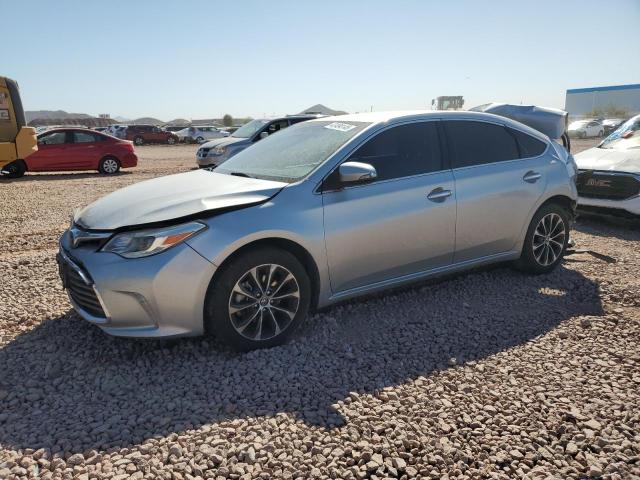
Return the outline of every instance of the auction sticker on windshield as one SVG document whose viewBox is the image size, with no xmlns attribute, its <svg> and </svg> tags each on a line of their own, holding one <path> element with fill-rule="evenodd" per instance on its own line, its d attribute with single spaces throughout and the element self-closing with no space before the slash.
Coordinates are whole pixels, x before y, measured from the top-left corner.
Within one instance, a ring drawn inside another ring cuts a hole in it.
<svg viewBox="0 0 640 480">
<path fill-rule="evenodd" d="M 350 124 L 338 122 L 333 122 L 333 123 L 326 125 L 325 128 L 346 132 L 356 128 L 356 126 Z"/>
</svg>

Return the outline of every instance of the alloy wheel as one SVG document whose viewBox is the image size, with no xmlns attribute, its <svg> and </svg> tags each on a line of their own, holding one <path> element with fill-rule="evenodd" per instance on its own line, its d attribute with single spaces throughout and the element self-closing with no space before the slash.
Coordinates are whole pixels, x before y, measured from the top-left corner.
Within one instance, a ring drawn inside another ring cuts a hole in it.
<svg viewBox="0 0 640 480">
<path fill-rule="evenodd" d="M 263 341 L 276 337 L 287 329 L 297 314 L 300 302 L 300 288 L 298 282 L 293 274 L 283 266 L 275 264 L 264 264 L 255 267 L 244 273 L 236 283 L 230 295 L 228 307 L 229 318 L 235 330 L 245 338 L 255 341 Z"/>
<path fill-rule="evenodd" d="M 116 160 L 111 158 L 110 158 L 103 160 L 103 170 L 107 173 L 112 174 L 118 171 L 118 164 Z"/>
<path fill-rule="evenodd" d="M 532 241 L 533 254 L 537 263 L 542 266 L 548 266 L 556 262 L 563 250 L 565 244 L 566 232 L 565 223 L 560 215 L 556 213 L 550 213 L 541 218 L 535 229 Z"/>
</svg>

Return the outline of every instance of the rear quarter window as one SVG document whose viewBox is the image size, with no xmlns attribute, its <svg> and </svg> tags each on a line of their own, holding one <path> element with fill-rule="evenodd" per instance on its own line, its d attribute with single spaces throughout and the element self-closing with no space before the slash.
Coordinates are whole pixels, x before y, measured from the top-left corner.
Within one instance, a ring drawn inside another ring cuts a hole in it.
<svg viewBox="0 0 640 480">
<path fill-rule="evenodd" d="M 546 143 L 532 136 L 518 130 L 509 129 L 516 139 L 520 150 L 520 158 L 529 158 L 539 156 L 548 148 Z"/>
</svg>

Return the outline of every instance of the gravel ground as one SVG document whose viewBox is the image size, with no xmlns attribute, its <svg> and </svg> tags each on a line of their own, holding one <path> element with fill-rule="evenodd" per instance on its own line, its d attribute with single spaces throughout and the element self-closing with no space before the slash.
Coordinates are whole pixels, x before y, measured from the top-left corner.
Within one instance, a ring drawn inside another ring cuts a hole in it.
<svg viewBox="0 0 640 480">
<path fill-rule="evenodd" d="M 313 317 L 290 345 L 246 354 L 233 353 L 212 339 L 141 341 L 110 338 L 73 313 L 58 280 L 54 258 L 57 239 L 67 225 L 70 211 L 115 189 L 143 179 L 193 168 L 194 146 L 149 146 L 138 148 L 140 167 L 109 179 L 93 173 L 28 175 L 16 181 L 0 180 L 0 270 L 3 300 L 0 304 L 0 478 L 164 478 L 168 479 L 335 478 L 439 478 L 621 479 L 640 478 L 640 277 L 639 224 L 599 219 L 580 219 L 573 234 L 579 248 L 611 255 L 618 262 L 610 263 L 587 253 L 575 254 L 551 275 L 529 278 L 502 265 L 336 306 Z M 593 145 L 593 141 L 575 141 L 575 150 Z"/>
</svg>

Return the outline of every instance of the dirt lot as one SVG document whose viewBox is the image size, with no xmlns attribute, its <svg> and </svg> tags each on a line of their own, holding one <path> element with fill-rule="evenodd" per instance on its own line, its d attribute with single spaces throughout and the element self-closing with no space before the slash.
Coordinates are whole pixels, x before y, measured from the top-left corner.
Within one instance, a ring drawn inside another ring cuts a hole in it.
<svg viewBox="0 0 640 480">
<path fill-rule="evenodd" d="M 611 255 L 614 264 L 585 253 L 569 256 L 563 266 L 548 276 L 529 277 L 500 266 L 334 307 L 313 317 L 291 345 L 242 355 L 231 352 L 213 339 L 190 339 L 168 342 L 111 339 L 73 313 L 58 280 L 54 257 L 59 236 L 68 225 L 70 212 L 115 189 L 144 179 L 193 169 L 196 146 L 147 146 L 138 148 L 140 167 L 110 178 L 91 173 L 29 175 L 16 181 L 0 180 L 0 280 L 0 478 L 164 478 L 168 479 L 249 478 L 541 478 L 640 478 L 640 275 L 640 225 L 596 219 L 580 219 L 573 234 L 579 248 Z M 575 151 L 592 145 L 594 141 L 574 141 Z"/>
</svg>

